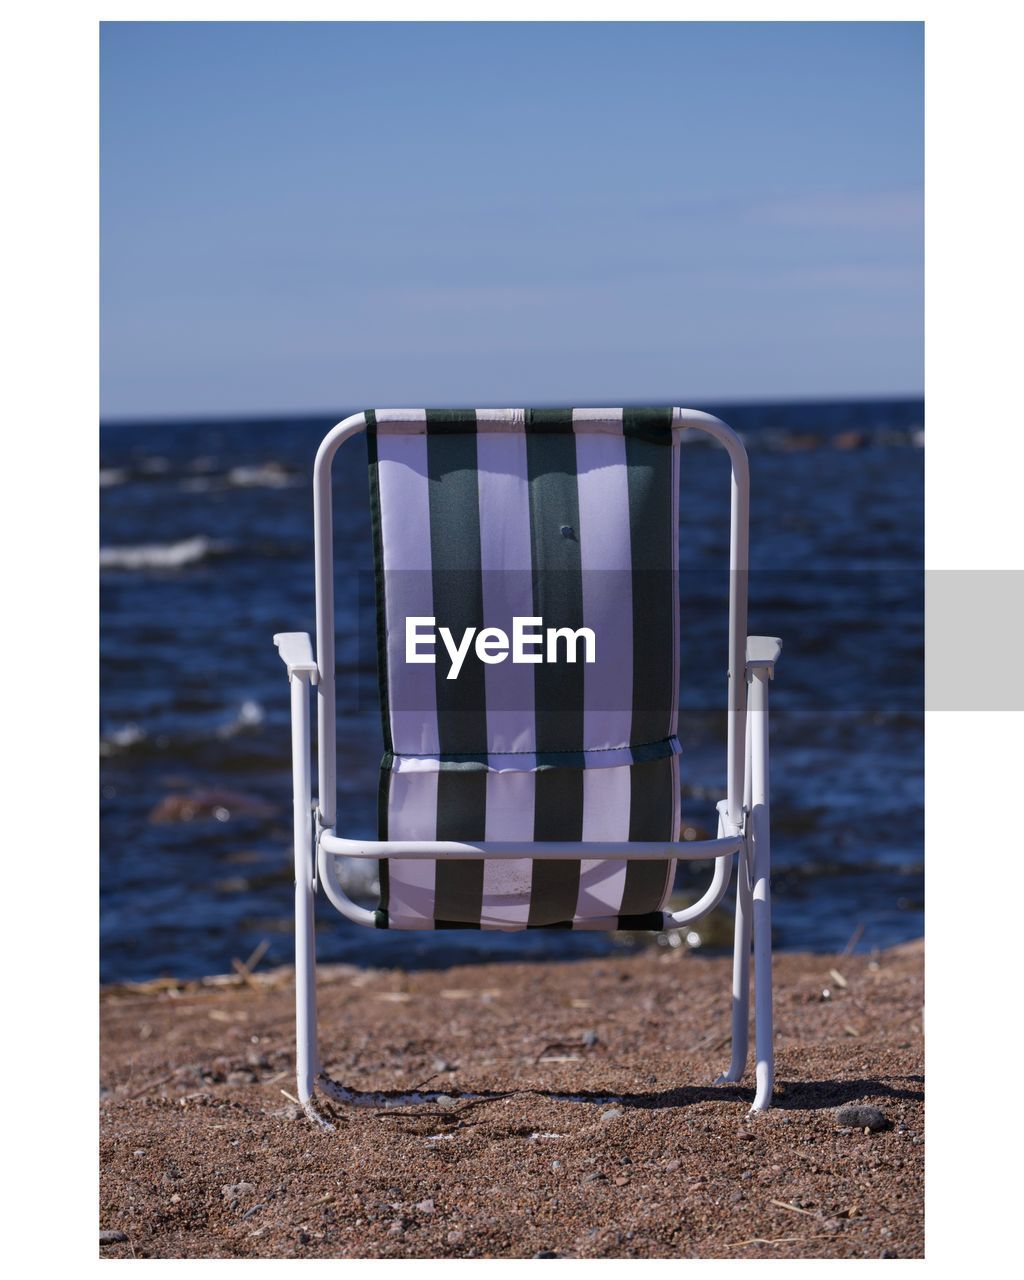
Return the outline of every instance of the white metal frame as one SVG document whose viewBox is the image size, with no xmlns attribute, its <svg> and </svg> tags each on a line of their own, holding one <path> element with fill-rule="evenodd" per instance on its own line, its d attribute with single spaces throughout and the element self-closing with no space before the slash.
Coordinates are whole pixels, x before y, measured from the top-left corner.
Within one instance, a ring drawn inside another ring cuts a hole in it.
<svg viewBox="0 0 1024 1280">
<path fill-rule="evenodd" d="M 315 1086 L 341 1100 L 351 1095 L 322 1071 L 317 1036 L 314 906 L 318 884 L 336 908 L 353 922 L 373 927 L 375 914 L 348 899 L 336 877 L 336 857 L 452 859 L 507 858 L 714 859 L 712 884 L 694 905 L 666 916 L 666 928 L 677 929 L 713 910 L 725 895 L 735 855 L 737 878 L 732 991 L 732 1052 L 730 1064 L 717 1083 L 740 1081 L 747 1064 L 751 941 L 754 953 L 755 1021 L 755 1096 L 751 1111 L 762 1111 L 771 1105 L 773 1081 L 769 801 L 768 686 L 782 647 L 778 638 L 746 636 L 749 522 L 749 469 L 745 448 L 736 433 L 721 420 L 696 410 L 674 410 L 673 430 L 699 429 L 726 447 L 731 464 L 727 797 L 718 806 L 718 838 L 691 842 L 422 842 L 353 840 L 337 835 L 336 725 L 332 489 L 332 463 L 339 446 L 366 429 L 362 412 L 342 420 L 323 439 L 313 465 L 317 657 L 307 633 L 282 633 L 273 637 L 289 676 L 291 695 L 295 872 L 296 1058 L 298 1097 L 309 1118 L 329 1129 L 314 1105 Z M 314 808 L 311 791 L 309 686 L 318 687 L 318 803 Z"/>
</svg>

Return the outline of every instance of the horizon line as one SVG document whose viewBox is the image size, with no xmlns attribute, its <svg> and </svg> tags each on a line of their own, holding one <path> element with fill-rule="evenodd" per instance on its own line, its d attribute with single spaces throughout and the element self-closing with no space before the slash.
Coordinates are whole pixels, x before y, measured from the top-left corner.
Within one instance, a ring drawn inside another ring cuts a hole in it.
<svg viewBox="0 0 1024 1280">
<path fill-rule="evenodd" d="M 353 409 L 343 412 L 339 419 L 337 410 L 290 409 L 286 410 L 260 410 L 190 411 L 178 414 L 119 414 L 99 417 L 99 428 L 152 425 L 195 425 L 211 423 L 269 422 L 281 419 L 293 421 L 340 420 L 366 409 Z M 790 396 L 747 396 L 736 398 L 705 396 L 694 398 L 705 404 L 720 408 L 773 407 L 919 401 L 924 404 L 925 393 L 915 392 Z M 657 401 L 631 399 L 621 402 L 622 407 L 646 406 L 654 403 L 673 404 L 684 402 L 664 399 Z M 548 400 L 544 407 L 558 408 L 583 407 L 580 401 L 558 401 Z M 451 404 L 412 406 L 387 405 L 388 408 L 452 408 Z M 507 408 L 507 404 L 478 404 L 460 407 L 485 408 Z M 698 407 L 692 401 L 687 407 Z"/>
</svg>

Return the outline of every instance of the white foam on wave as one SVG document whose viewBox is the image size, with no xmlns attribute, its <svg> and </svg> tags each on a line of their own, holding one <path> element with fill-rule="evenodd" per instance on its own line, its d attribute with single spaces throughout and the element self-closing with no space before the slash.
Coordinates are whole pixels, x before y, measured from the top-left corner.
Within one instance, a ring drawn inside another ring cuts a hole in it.
<svg viewBox="0 0 1024 1280">
<path fill-rule="evenodd" d="M 178 569 L 226 551 L 226 544 L 217 542 L 205 536 L 200 535 L 171 543 L 112 547 L 101 547 L 100 552 L 100 569 Z"/>
<path fill-rule="evenodd" d="M 122 484 L 127 480 L 128 476 L 127 470 L 123 468 L 101 468 L 99 474 L 99 483 L 101 488 L 112 487 Z"/>
<path fill-rule="evenodd" d="M 234 487 L 257 488 L 284 488 L 293 485 L 293 477 L 277 462 L 271 461 L 261 465 L 248 465 L 232 467 L 227 474 L 227 483 Z"/>
<path fill-rule="evenodd" d="M 129 722 L 103 735 L 100 742 L 100 753 L 103 757 L 127 750 L 141 742 L 145 741 L 148 736 L 143 728 L 134 722 Z"/>
<path fill-rule="evenodd" d="M 243 701 L 234 718 L 230 721 L 220 726 L 217 731 L 218 735 L 223 738 L 230 738 L 261 725 L 265 718 L 265 711 L 263 707 L 258 701 L 251 699 Z"/>
</svg>

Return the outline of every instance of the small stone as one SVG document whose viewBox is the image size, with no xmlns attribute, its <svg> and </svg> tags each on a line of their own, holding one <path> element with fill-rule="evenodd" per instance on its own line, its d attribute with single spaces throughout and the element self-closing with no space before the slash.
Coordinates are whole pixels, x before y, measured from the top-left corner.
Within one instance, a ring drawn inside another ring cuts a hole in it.
<svg viewBox="0 0 1024 1280">
<path fill-rule="evenodd" d="M 602 1181 L 607 1181 L 607 1175 L 600 1171 L 594 1171 L 587 1174 L 583 1180 L 586 1183 L 592 1183 Z"/>
<path fill-rule="evenodd" d="M 752 1180 L 752 1174 L 750 1170 L 745 1170 L 740 1174 L 741 1180 Z"/>
<path fill-rule="evenodd" d="M 452 1096 L 445 1094 L 438 1094 L 435 1100 L 436 1105 L 442 1109 L 449 1110 L 457 1107 L 457 1100 Z"/>
<path fill-rule="evenodd" d="M 599 1041 L 598 1033 L 594 1029 L 589 1029 L 582 1034 L 582 1042 L 585 1047 L 594 1047 Z"/>
<path fill-rule="evenodd" d="M 435 1210 L 434 1200 L 431 1197 L 420 1202 L 416 1203 L 414 1207 L 417 1212 L 424 1214 L 433 1214 Z"/>
<path fill-rule="evenodd" d="M 446 1237 L 447 1243 L 453 1245 L 462 1243 L 464 1239 L 464 1232 L 457 1229 L 453 1229 L 448 1232 Z"/>
<path fill-rule="evenodd" d="M 542 1250 L 537 1252 L 533 1256 L 534 1259 L 556 1259 L 560 1256 L 557 1252 L 550 1250 Z"/>
<path fill-rule="evenodd" d="M 619 1187 L 627 1185 L 630 1180 L 628 1175 L 623 1174 L 618 1176 L 614 1180 L 614 1184 Z"/>
<path fill-rule="evenodd" d="M 222 1186 L 221 1191 L 223 1199 L 236 1199 L 242 1196 L 255 1192 L 255 1185 L 247 1182 L 238 1182 L 240 1183 Z"/>
<path fill-rule="evenodd" d="M 872 1132 L 879 1132 L 889 1127 L 889 1121 L 882 1111 L 876 1107 L 856 1104 L 840 1106 L 835 1112 L 835 1121 L 837 1126 L 863 1129 Z"/>
<path fill-rule="evenodd" d="M 307 1232 L 303 1230 L 299 1230 L 296 1235 L 297 1242 L 301 1245 L 305 1245 L 309 1243 L 310 1237 Z"/>
<path fill-rule="evenodd" d="M 624 1113 L 621 1108 L 612 1107 L 602 1112 L 600 1116 L 600 1122 L 603 1124 L 608 1123 L 622 1117 Z"/>
<path fill-rule="evenodd" d="M 844 1226 L 843 1221 L 837 1218 L 830 1218 L 825 1221 L 823 1225 L 824 1230 L 830 1234 L 835 1234 L 842 1230 Z"/>
<path fill-rule="evenodd" d="M 677 1172 L 681 1166 L 680 1160 L 676 1159 L 671 1159 L 665 1167 L 667 1172 Z"/>
<path fill-rule="evenodd" d="M 101 1230 L 99 1242 L 101 1246 L 119 1243 L 127 1243 L 129 1238 L 126 1233 L 115 1230 Z"/>
<path fill-rule="evenodd" d="M 242 1216 L 243 1221 L 248 1220 L 261 1211 L 263 1207 L 262 1203 L 257 1203 L 246 1211 Z"/>
<path fill-rule="evenodd" d="M 562 1168 L 562 1161 L 558 1159 L 554 1159 L 551 1163 L 551 1168 L 553 1172 L 559 1172 Z"/>
</svg>

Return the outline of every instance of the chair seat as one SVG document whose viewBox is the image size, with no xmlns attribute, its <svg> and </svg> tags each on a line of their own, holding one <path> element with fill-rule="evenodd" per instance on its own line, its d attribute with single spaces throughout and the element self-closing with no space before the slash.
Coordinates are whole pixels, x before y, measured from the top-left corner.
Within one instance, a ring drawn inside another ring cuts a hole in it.
<svg viewBox="0 0 1024 1280">
<path fill-rule="evenodd" d="M 385 838 L 399 840 L 678 840 L 680 819 L 678 754 L 641 763 L 589 768 L 400 770 L 388 773 Z M 658 929 L 674 881 L 675 861 L 486 859 L 448 862 L 393 858 L 381 862 L 381 902 L 375 918 L 378 927 L 405 929 L 477 928 L 511 931 L 527 928 Z"/>
</svg>

